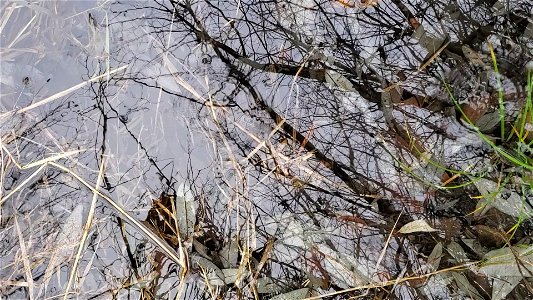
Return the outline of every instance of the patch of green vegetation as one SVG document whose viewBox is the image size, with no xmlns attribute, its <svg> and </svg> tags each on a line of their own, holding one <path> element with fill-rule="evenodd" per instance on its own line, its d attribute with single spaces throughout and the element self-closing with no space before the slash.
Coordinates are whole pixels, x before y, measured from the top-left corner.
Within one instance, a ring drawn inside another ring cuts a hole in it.
<svg viewBox="0 0 533 300">
<path fill-rule="evenodd" d="M 492 47 L 489 46 L 493 63 L 493 70 L 497 81 L 498 97 L 499 125 L 500 123 L 499 137 L 495 137 L 481 131 L 474 123 L 465 112 L 453 94 L 450 86 L 444 83 L 452 101 L 455 105 L 462 118 L 493 151 L 496 157 L 492 162 L 495 170 L 499 170 L 499 174 L 497 174 L 497 188 L 493 191 L 481 195 L 480 198 L 484 199 L 481 206 L 492 205 L 494 201 L 503 201 L 503 197 L 498 197 L 504 187 L 509 187 L 509 190 L 522 194 L 521 198 L 523 211 L 518 211 L 513 215 L 518 216 L 517 224 L 509 230 L 514 232 L 523 221 L 531 217 L 530 213 L 523 213 L 528 205 L 526 198 L 533 190 L 533 160 L 531 157 L 533 153 L 533 126 L 532 119 L 533 101 L 532 97 L 533 81 L 533 76 L 531 70 L 528 70 L 525 100 L 521 108 L 517 117 L 511 122 L 507 121 L 508 117 L 505 107 L 504 90 L 500 78 L 500 74 L 498 70 L 498 64 Z M 477 180 L 485 177 L 471 174 L 469 183 L 473 183 Z M 478 209 L 483 208 L 478 205 Z"/>
</svg>

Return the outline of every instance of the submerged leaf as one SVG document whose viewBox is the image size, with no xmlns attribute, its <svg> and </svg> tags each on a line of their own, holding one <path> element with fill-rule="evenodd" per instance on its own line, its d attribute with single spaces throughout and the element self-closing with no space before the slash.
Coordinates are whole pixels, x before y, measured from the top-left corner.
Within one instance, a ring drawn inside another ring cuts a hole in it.
<svg viewBox="0 0 533 300">
<path fill-rule="evenodd" d="M 178 187 L 176 194 L 176 210 L 178 225 L 180 230 L 180 234 L 185 237 L 190 236 L 194 231 L 194 227 L 196 220 L 196 214 L 197 204 L 194 199 L 193 195 L 189 187 L 183 184 Z"/>
<path fill-rule="evenodd" d="M 273 300 L 298 300 L 303 299 L 308 297 L 309 293 L 309 288 L 304 288 L 296 290 L 290 292 L 278 295 L 270 299 Z"/>
<path fill-rule="evenodd" d="M 190 264 L 193 269 L 200 269 L 204 270 L 209 284 L 218 286 L 225 285 L 225 275 L 214 263 L 207 259 L 195 254 L 190 255 Z"/>
<path fill-rule="evenodd" d="M 45 282 L 49 280 L 51 276 L 59 266 L 69 260 L 74 253 L 75 248 L 80 241 L 83 227 L 83 204 L 78 204 L 72 211 L 66 221 L 62 225 L 56 241 L 55 247 L 50 258 L 45 274 Z"/>
<path fill-rule="evenodd" d="M 257 279 L 256 283 L 257 287 L 257 292 L 261 294 L 267 294 L 279 292 L 280 288 L 271 278 L 267 277 L 262 277 Z"/>
<path fill-rule="evenodd" d="M 484 298 L 482 297 L 474 286 L 472 286 L 464 274 L 456 272 L 451 272 L 451 274 L 457 285 L 462 292 L 466 295 L 472 299 L 479 300 L 483 300 Z"/>
<path fill-rule="evenodd" d="M 442 256 L 443 248 L 442 243 L 439 242 L 434 248 L 429 256 L 427 261 L 428 273 L 430 273 L 436 271 L 439 267 Z"/>
<path fill-rule="evenodd" d="M 522 277 L 521 277 L 511 276 L 513 277 L 494 278 L 493 280 L 492 293 L 492 300 L 501 300 L 506 299 L 506 297 L 518 284 L 522 279 Z"/>
<path fill-rule="evenodd" d="M 524 217 L 528 218 L 533 216 L 533 208 L 517 193 L 504 188 L 499 188 L 499 186 L 496 182 L 483 178 L 474 182 L 474 183 L 484 200 L 478 202 L 477 208 L 485 207 L 482 213 L 493 207 L 506 214 L 515 217 Z M 510 195 L 504 198 L 503 194 Z"/>
<path fill-rule="evenodd" d="M 69 216 L 66 221 L 61 227 L 61 231 L 58 236 L 57 245 L 70 247 L 77 244 L 81 235 L 83 224 L 83 211 L 84 209 L 82 204 L 78 204 L 73 210 Z"/>
<path fill-rule="evenodd" d="M 508 294 L 513 290 L 524 277 L 533 277 L 533 246 L 530 245 L 526 246 L 520 246 L 508 247 L 492 251 L 486 254 L 485 257 L 486 261 L 482 264 L 479 270 L 492 279 L 493 286 L 492 299 L 505 299 Z"/>
<path fill-rule="evenodd" d="M 323 269 L 328 272 L 328 273 L 331 278 L 332 283 L 342 288 L 351 288 L 357 286 L 366 284 L 370 282 L 370 279 L 357 268 L 356 264 L 357 260 L 355 257 L 351 257 L 338 252 L 323 244 L 319 244 L 317 250 L 325 257 L 321 262 Z"/>
<path fill-rule="evenodd" d="M 485 225 L 480 224 L 475 226 L 475 228 L 478 233 L 478 239 L 484 246 L 489 247 L 501 247 L 507 242 L 508 238 L 504 232 L 495 228 L 490 227 Z"/>
<path fill-rule="evenodd" d="M 431 35 L 429 32 L 427 32 L 422 24 L 419 24 L 416 28 L 415 32 L 412 34 L 413 38 L 417 39 L 420 45 L 430 53 L 435 53 L 445 41 L 445 38 L 443 37 Z"/>
<path fill-rule="evenodd" d="M 458 264 L 463 264 L 467 262 L 469 260 L 467 255 L 463 248 L 456 242 L 451 241 L 447 247 L 447 249 L 448 253 L 453 257 Z"/>
<path fill-rule="evenodd" d="M 232 239 L 228 244 L 227 242 L 221 250 L 220 249 L 219 255 L 222 263 L 225 268 L 233 268 L 237 267 L 239 251 L 239 247 L 237 239 Z"/>
<path fill-rule="evenodd" d="M 517 276 L 515 277 L 533 277 L 533 246 L 529 245 L 527 246 L 518 246 L 508 247 L 491 251 L 485 255 L 486 261 L 481 265 L 480 270 L 482 272 L 487 276 L 500 278 Z"/>
<path fill-rule="evenodd" d="M 233 268 L 229 269 L 223 269 L 221 270 L 224 275 L 224 280 L 225 284 L 235 284 L 240 288 L 242 287 L 238 286 L 243 284 L 242 278 L 246 277 L 248 275 L 248 271 L 246 269 L 242 272 L 239 271 L 241 270 L 236 268 Z"/>
<path fill-rule="evenodd" d="M 223 286 L 226 284 L 224 280 L 224 278 L 220 278 L 216 273 L 214 270 L 207 270 L 205 274 L 205 278 L 209 285 L 216 286 Z"/>
<path fill-rule="evenodd" d="M 475 120 L 475 124 L 481 132 L 490 132 L 496 128 L 499 124 L 501 119 L 501 115 L 499 110 L 494 112 L 488 113 L 482 116 L 476 121 Z"/>
</svg>

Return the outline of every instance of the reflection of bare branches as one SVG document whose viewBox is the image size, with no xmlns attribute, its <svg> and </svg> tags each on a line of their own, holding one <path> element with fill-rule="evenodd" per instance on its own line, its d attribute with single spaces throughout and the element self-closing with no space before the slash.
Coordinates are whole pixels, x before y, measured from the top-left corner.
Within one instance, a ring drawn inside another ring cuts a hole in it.
<svg viewBox="0 0 533 300">
<path fill-rule="evenodd" d="M 494 169 L 491 151 L 460 119 L 448 93 L 460 98 L 469 118 L 480 120 L 490 109 L 474 105 L 472 95 L 484 88 L 481 99 L 499 100 L 497 87 L 483 81 L 500 79 L 516 90 L 503 96 L 505 102 L 516 104 L 525 95 L 522 65 L 532 56 L 520 46 L 529 23 L 522 7 L 502 8 L 495 1 L 455 3 L 391 1 L 281 1 L 213 1 L 113 2 L 106 27 L 98 28 L 114 51 L 106 67 L 97 57 L 85 59 L 88 77 L 63 91 L 0 118 L 2 142 L 1 203 L 0 235 L 16 233 L 17 240 L 2 240 L 0 254 L 7 274 L 21 286 L 0 291 L 15 298 L 24 290 L 52 298 L 51 291 L 39 286 L 49 280 L 54 289 L 68 282 L 65 294 L 87 288 L 75 280 L 102 283 L 97 287 L 111 297 L 222 299 L 266 298 L 293 290 L 305 297 L 448 298 L 452 295 L 490 297 L 490 286 L 475 264 L 492 247 L 529 240 L 530 224 L 524 220 L 516 225 L 490 209 L 490 217 L 474 213 L 480 190 L 467 184 L 486 174 L 501 176 L 497 186 L 508 186 L 506 162 Z M 81 209 L 93 195 L 94 226 L 85 225 L 74 261 L 66 257 L 52 240 L 66 241 L 67 226 L 76 231 Z M 92 10 L 68 18 L 79 18 L 95 32 L 101 11 Z M 405 234 L 397 229 L 413 221 L 422 221 L 433 229 Z M 498 59 L 500 74 L 494 74 L 490 53 Z M 26 73 L 15 81 L 27 88 Z M 479 283 L 486 291 L 478 292 L 469 282 Z M 528 190 L 514 196 L 530 199 Z M 21 31 L 12 43 L 25 36 Z M 473 272 L 462 269 L 465 262 Z M 109 166 L 103 171 L 104 156 Z M 513 237 L 504 232 L 515 229 Z M 451 87 L 444 89 L 442 78 Z"/>
</svg>

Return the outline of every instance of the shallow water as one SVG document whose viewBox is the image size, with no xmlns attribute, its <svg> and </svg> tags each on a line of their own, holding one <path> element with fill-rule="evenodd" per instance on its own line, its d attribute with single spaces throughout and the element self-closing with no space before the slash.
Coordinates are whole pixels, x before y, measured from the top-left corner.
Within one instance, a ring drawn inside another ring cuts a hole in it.
<svg viewBox="0 0 533 300">
<path fill-rule="evenodd" d="M 530 245 L 530 194 L 524 174 L 494 197 L 496 204 L 481 201 L 489 199 L 499 176 L 511 176 L 509 171 L 499 171 L 492 147 L 458 113 L 439 77 L 455 69 L 458 77 L 472 80 L 451 86 L 468 100 L 494 94 L 498 81 L 467 77 L 459 68 L 474 67 L 471 61 L 462 61 L 459 43 L 476 27 L 469 23 L 462 28 L 447 9 L 437 5 L 423 12 L 422 25 L 406 20 L 397 1 L 353 6 L 349 3 L 298 1 L 273 3 L 235 2 L 194 2 L 189 9 L 182 1 L 174 8 L 170 2 L 50 1 L 33 3 L 3 2 L 0 22 L 2 53 L 0 76 L 1 99 L 2 173 L 0 240 L 0 295 L 12 299 L 62 296 L 68 290 L 71 298 L 262 298 L 291 292 L 299 298 L 339 292 L 340 298 L 367 293 L 365 297 L 427 299 L 495 296 L 491 282 L 474 263 L 505 242 Z M 492 36 L 485 37 L 495 45 L 495 56 L 510 65 L 525 62 L 533 56 L 526 46 L 517 48 Z M 502 64 L 502 87 L 519 99 L 525 83 Z M 505 292 L 515 298 L 528 293 L 529 276 L 506 287 Z M 445 44 L 441 30 L 447 30 L 451 41 L 422 69 L 420 64 L 432 56 L 428 45 Z M 470 8 L 469 18 L 487 26 L 483 14 L 487 7 Z M 505 96 L 515 118 L 524 101 Z M 414 220 L 424 220 L 424 226 L 406 233 L 399 229 Z M 510 10 L 519 17 L 528 6 L 527 1 Z M 521 227 L 512 238 L 508 232 L 521 216 Z M 467 264 L 470 271 L 439 271 Z M 514 39 L 526 45 L 527 30 Z M 465 185 L 460 189 L 444 189 L 442 184 Z M 434 10 L 445 15 L 439 28 Z M 486 44 L 479 42 L 480 62 Z M 404 7 L 416 11 L 413 2 Z M 490 17 L 501 22 L 499 14 Z"/>
</svg>

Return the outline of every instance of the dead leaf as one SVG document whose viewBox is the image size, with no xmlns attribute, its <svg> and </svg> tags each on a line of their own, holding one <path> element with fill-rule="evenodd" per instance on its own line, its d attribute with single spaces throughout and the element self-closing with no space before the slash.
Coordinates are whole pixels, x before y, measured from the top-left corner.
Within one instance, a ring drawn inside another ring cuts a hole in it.
<svg viewBox="0 0 533 300">
<path fill-rule="evenodd" d="M 326 83 L 328 83 L 334 86 L 336 86 L 340 88 L 345 91 L 349 91 L 351 92 L 355 91 L 355 90 L 352 83 L 350 82 L 348 78 L 337 72 L 332 70 L 327 70 L 326 73 L 325 77 L 326 79 Z"/>
<path fill-rule="evenodd" d="M 340 221 L 349 222 L 359 224 L 363 226 L 368 226 L 368 224 L 361 218 L 355 215 L 337 215 L 337 219 Z"/>
<path fill-rule="evenodd" d="M 513 276 L 511 277 L 494 278 L 492 282 L 492 295 L 491 299 L 494 300 L 500 300 L 507 299 L 507 295 L 519 284 L 523 277 L 519 277 Z"/>
<path fill-rule="evenodd" d="M 504 231 L 484 225 L 475 225 L 475 228 L 478 233 L 478 237 L 482 245 L 489 247 L 500 247 L 504 245 L 507 241 L 507 237 Z"/>
<path fill-rule="evenodd" d="M 484 256 L 486 260 L 481 266 L 479 270 L 489 277 L 499 277 L 499 278 L 516 276 L 533 277 L 533 246 L 529 245 L 524 246 L 519 246 L 507 247 L 491 251 Z"/>
<path fill-rule="evenodd" d="M 492 207 L 510 216 L 526 218 L 533 216 L 533 208 L 517 193 L 506 188 L 501 188 L 496 182 L 482 178 L 474 182 L 475 186 L 483 197 L 483 199 L 478 202 L 476 208 L 480 211 L 479 215 L 482 215 Z M 506 197 L 502 196 L 505 194 L 509 196 Z"/>
<path fill-rule="evenodd" d="M 428 223 L 424 220 L 415 220 L 404 225 L 398 232 L 403 234 L 407 234 L 417 232 L 432 232 L 439 231 L 426 224 Z"/>
<path fill-rule="evenodd" d="M 464 274 L 457 272 L 451 272 L 451 274 L 456 283 L 459 288 L 464 294 L 472 299 L 478 300 L 482 300 L 484 299 L 479 293 L 475 287 L 470 283 Z"/>
<path fill-rule="evenodd" d="M 179 229 L 183 237 L 188 237 L 192 235 L 194 231 L 194 227 L 196 220 L 196 211 L 198 205 L 194 199 L 194 197 L 190 188 L 184 184 L 181 184 L 178 188 L 176 192 L 176 212 Z"/>
<path fill-rule="evenodd" d="M 280 286 L 275 283 L 271 278 L 267 277 L 262 277 L 257 279 L 256 283 L 257 287 L 257 292 L 261 294 L 267 294 L 279 292 L 280 288 Z"/>
<path fill-rule="evenodd" d="M 271 298 L 270 300 L 300 300 L 308 297 L 309 295 L 309 288 L 304 288 L 296 290 L 287 293 L 281 294 Z"/>
<path fill-rule="evenodd" d="M 225 244 L 223 248 L 220 250 L 219 254 L 222 264 L 225 268 L 233 268 L 237 267 L 238 264 L 239 246 L 238 242 L 236 238 L 235 238 L 230 241 L 230 242 Z"/>
<path fill-rule="evenodd" d="M 442 256 L 443 248 L 442 243 L 439 242 L 434 248 L 428 258 L 427 263 L 427 272 L 429 273 L 434 272 L 439 269 L 437 268 L 439 267 Z"/>
</svg>

